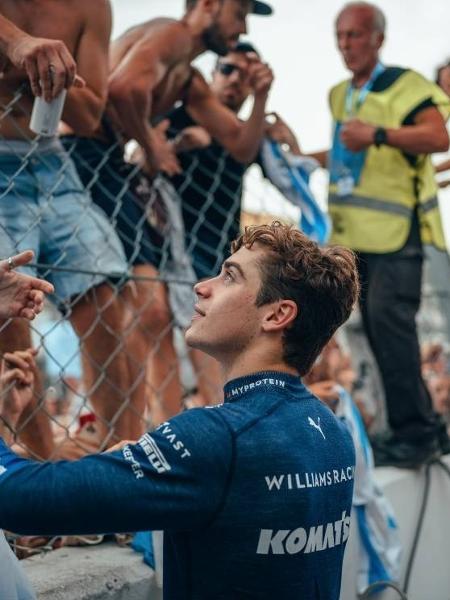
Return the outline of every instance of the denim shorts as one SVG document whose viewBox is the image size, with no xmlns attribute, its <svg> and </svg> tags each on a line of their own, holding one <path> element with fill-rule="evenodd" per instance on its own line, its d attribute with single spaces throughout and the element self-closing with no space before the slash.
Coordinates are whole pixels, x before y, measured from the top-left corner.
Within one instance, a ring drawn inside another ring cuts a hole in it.
<svg viewBox="0 0 450 600">
<path fill-rule="evenodd" d="M 0 257 L 4 258 L 26 249 L 33 249 L 38 267 L 23 267 L 22 271 L 45 278 L 55 285 L 55 302 L 64 304 L 104 281 L 112 279 L 124 279 L 127 271 L 127 264 L 121 243 L 102 210 L 94 204 L 82 185 L 73 163 L 57 139 L 49 139 L 38 143 L 4 140 L 0 142 Z"/>
</svg>

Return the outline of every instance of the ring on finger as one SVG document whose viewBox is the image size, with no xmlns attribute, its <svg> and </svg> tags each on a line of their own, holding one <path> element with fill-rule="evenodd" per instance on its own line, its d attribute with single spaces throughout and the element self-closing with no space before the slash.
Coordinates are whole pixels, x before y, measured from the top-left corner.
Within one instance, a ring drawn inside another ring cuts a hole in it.
<svg viewBox="0 0 450 600">
<path fill-rule="evenodd" d="M 48 68 L 50 79 L 53 83 L 54 76 L 56 71 L 56 68 L 54 64 L 53 63 L 49 63 Z"/>
<path fill-rule="evenodd" d="M 9 272 L 10 271 L 12 271 L 15 267 L 15 265 L 13 257 L 9 256 L 7 261 L 8 265 Z"/>
</svg>

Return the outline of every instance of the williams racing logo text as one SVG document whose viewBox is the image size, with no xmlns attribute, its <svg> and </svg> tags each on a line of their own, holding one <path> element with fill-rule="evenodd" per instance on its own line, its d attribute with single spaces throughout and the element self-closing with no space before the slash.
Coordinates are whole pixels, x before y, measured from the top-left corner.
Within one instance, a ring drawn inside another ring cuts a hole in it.
<svg viewBox="0 0 450 600">
<path fill-rule="evenodd" d="M 290 473 L 286 474 L 265 476 L 265 481 L 269 491 L 296 490 L 329 486 L 348 482 L 353 480 L 354 476 L 354 466 L 347 466 L 349 467 L 320 472 Z"/>
<path fill-rule="evenodd" d="M 256 553 L 262 555 L 274 554 L 279 555 L 293 555 L 301 552 L 305 554 L 321 551 L 343 544 L 347 541 L 349 535 L 350 525 L 350 516 L 344 511 L 341 518 L 337 521 L 306 528 L 300 527 L 294 530 L 281 530 L 261 529 Z"/>
</svg>

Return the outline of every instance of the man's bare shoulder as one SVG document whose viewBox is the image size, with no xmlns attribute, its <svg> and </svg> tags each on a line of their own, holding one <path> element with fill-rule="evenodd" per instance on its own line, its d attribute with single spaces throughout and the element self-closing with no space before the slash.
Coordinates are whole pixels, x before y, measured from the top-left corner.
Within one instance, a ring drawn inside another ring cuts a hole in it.
<svg viewBox="0 0 450 600">
<path fill-rule="evenodd" d="M 66 3 L 74 6 L 70 10 L 76 12 L 86 23 L 97 22 L 111 18 L 112 11 L 111 7 L 110 0 L 95 0 L 95 3 L 91 0 L 68 0 L 70 1 Z"/>
<path fill-rule="evenodd" d="M 131 41 L 146 47 L 157 45 L 165 50 L 172 55 L 177 55 L 179 59 L 185 55 L 189 55 L 192 47 L 192 36 L 188 29 L 182 22 L 169 18 L 161 17 L 153 19 L 131 28 L 118 38 L 115 43 L 122 44 Z"/>
<path fill-rule="evenodd" d="M 96 12 L 103 11 L 111 11 L 111 4 L 110 0 L 95 0 L 95 3 L 91 0 L 65 0 L 64 4 L 70 5 L 72 9 L 75 5 L 78 10 L 86 14 L 92 14 Z"/>
</svg>

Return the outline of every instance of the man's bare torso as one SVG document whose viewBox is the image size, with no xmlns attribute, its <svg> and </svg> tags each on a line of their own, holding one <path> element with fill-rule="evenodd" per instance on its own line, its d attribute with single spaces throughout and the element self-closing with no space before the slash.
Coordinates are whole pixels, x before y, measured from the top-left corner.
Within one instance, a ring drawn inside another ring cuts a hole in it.
<svg viewBox="0 0 450 600">
<path fill-rule="evenodd" d="M 155 119 L 171 110 L 176 102 L 183 99 L 188 89 L 193 74 L 189 42 L 186 46 L 185 56 L 169 69 L 162 79 L 152 91 L 152 101 L 151 118 Z M 164 18 L 158 18 L 133 28 L 128 31 L 111 45 L 111 71 L 113 72 L 124 58 L 133 45 L 144 41 L 169 26 L 174 25 L 180 27 L 180 35 L 187 36 L 187 32 L 183 24 L 172 19 Z"/>
<path fill-rule="evenodd" d="M 63 41 L 76 60 L 77 48 L 83 29 L 86 17 L 86 0 L 0 0 L 0 13 L 21 29 L 32 36 L 59 40 Z M 17 70 L 4 56 L 0 55 L 0 138 L 19 139 L 33 135 L 28 128 L 34 98 L 31 92 L 25 71 Z M 11 112 L 5 117 L 5 108 L 11 101 L 21 87 L 22 94 L 19 100 L 14 104 Z"/>
</svg>

